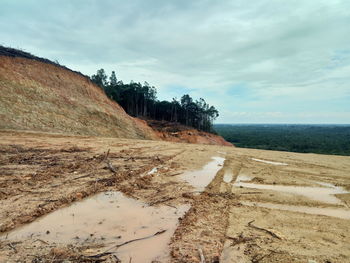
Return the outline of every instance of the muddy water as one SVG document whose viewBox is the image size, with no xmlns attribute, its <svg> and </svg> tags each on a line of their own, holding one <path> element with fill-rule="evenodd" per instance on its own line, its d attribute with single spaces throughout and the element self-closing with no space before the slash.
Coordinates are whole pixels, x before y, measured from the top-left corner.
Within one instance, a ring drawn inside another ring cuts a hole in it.
<svg viewBox="0 0 350 263">
<path fill-rule="evenodd" d="M 226 170 L 224 174 L 223 181 L 226 183 L 230 183 L 232 181 L 233 177 L 233 171 L 231 170 Z"/>
<path fill-rule="evenodd" d="M 254 178 L 253 177 L 242 174 L 241 174 L 237 176 L 235 183 L 245 182 L 250 181 Z"/>
<path fill-rule="evenodd" d="M 216 174 L 222 167 L 223 164 L 225 160 L 225 158 L 219 157 L 213 157 L 212 160 L 201 169 L 193 171 L 188 171 L 181 175 L 182 180 L 183 179 L 192 185 L 196 190 L 201 192 L 204 191 L 205 187 L 212 181 Z"/>
<path fill-rule="evenodd" d="M 275 209 L 288 211 L 304 213 L 310 214 L 321 215 L 329 216 L 334 217 L 345 219 L 350 219 L 350 209 L 346 209 L 326 208 L 311 207 L 303 206 L 299 206 L 287 205 L 268 203 L 258 203 L 246 202 L 242 202 L 243 205 L 250 206 L 255 206 L 267 208 L 271 209 Z"/>
<path fill-rule="evenodd" d="M 139 201 L 129 198 L 118 192 L 108 192 L 99 194 L 80 202 L 77 202 L 68 207 L 56 211 L 30 224 L 17 229 L 2 236 L 1 239 L 20 240 L 29 238 L 65 244 L 70 243 L 86 244 L 92 242 L 100 242 L 107 245 L 101 251 L 113 246 L 129 240 L 150 236 L 159 231 L 166 230 L 165 233 L 155 236 L 120 247 L 117 251 L 116 255 L 124 262 L 129 262 L 130 256 L 133 262 L 150 262 L 153 260 L 165 260 L 168 256 L 168 249 L 167 245 L 176 228 L 178 220 L 189 208 L 188 206 L 182 206 L 177 209 L 167 206 L 151 207 Z"/>
<path fill-rule="evenodd" d="M 286 163 L 276 162 L 264 160 L 261 159 L 251 158 L 253 161 L 261 162 L 263 163 L 275 165 L 280 165 L 285 166 L 289 164 Z"/>
<path fill-rule="evenodd" d="M 338 194 L 342 194 L 349 193 L 342 188 L 334 186 L 335 187 L 310 187 L 294 186 L 274 185 L 256 184 L 252 183 L 240 182 L 236 182 L 232 185 L 235 187 L 241 187 L 258 189 L 267 190 L 271 190 L 288 193 L 304 196 L 313 200 L 319 201 L 321 202 L 333 204 L 340 204 L 343 202 L 333 195 Z"/>
<path fill-rule="evenodd" d="M 242 174 L 238 175 L 234 183 L 245 182 L 250 181 L 254 178 L 253 177 Z M 233 176 L 233 171 L 231 170 L 226 170 L 224 174 L 223 180 L 225 183 L 229 183 L 232 182 Z"/>
</svg>

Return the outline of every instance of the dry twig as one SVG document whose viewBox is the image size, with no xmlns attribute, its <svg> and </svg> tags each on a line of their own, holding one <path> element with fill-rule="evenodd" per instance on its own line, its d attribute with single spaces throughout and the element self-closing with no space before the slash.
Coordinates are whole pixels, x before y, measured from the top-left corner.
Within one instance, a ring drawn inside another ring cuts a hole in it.
<svg viewBox="0 0 350 263">
<path fill-rule="evenodd" d="M 150 206 L 152 206 L 156 204 L 163 203 L 167 201 L 175 199 L 175 197 L 167 197 L 163 198 L 159 199 L 161 200 L 154 201 L 149 203 Z"/>
<path fill-rule="evenodd" d="M 201 248 L 198 248 L 198 250 L 200 257 L 200 263 L 205 263 L 206 262 L 205 259 L 203 252 Z"/>
<path fill-rule="evenodd" d="M 155 234 L 144 237 L 131 240 L 125 242 L 114 246 L 101 253 L 94 255 L 88 257 L 93 258 L 98 258 L 107 255 L 111 254 L 114 252 L 109 252 L 113 249 L 117 249 L 123 246 L 133 242 L 142 240 L 150 238 L 154 236 L 156 236 L 162 234 L 168 230 L 162 230 L 155 233 Z"/>
<path fill-rule="evenodd" d="M 253 220 L 249 222 L 248 225 L 248 226 L 258 230 L 262 231 L 271 235 L 271 236 L 281 240 L 281 237 L 280 237 L 276 234 L 269 230 L 262 228 L 256 226 L 252 224 L 255 220 Z"/>
</svg>

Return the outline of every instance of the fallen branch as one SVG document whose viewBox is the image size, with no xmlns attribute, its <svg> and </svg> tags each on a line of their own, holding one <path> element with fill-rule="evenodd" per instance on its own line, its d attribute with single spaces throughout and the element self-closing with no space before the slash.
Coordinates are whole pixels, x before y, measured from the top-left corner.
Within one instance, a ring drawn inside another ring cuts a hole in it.
<svg viewBox="0 0 350 263">
<path fill-rule="evenodd" d="M 8 243 L 10 244 L 7 244 L 10 248 L 14 250 L 15 254 L 16 253 L 18 252 L 14 245 L 12 243 Z"/>
<path fill-rule="evenodd" d="M 131 240 L 125 242 L 114 246 L 108 249 L 101 253 L 95 255 L 89 256 L 87 257 L 94 258 L 98 258 L 107 255 L 111 254 L 114 252 L 109 252 L 113 249 L 117 249 L 116 250 L 121 247 L 130 243 L 146 239 L 162 234 L 166 232 L 168 230 L 162 230 L 155 233 L 155 234 L 144 237 Z"/>
<path fill-rule="evenodd" d="M 201 248 L 198 248 L 198 250 L 200 257 L 200 263 L 205 263 L 206 262 L 205 259 L 203 252 Z"/>
<path fill-rule="evenodd" d="M 105 161 L 107 165 L 107 168 L 112 172 L 115 174 L 117 173 L 116 169 L 114 167 L 110 162 L 108 158 L 110 151 L 110 150 L 109 148 L 105 156 L 102 161 Z"/>
<path fill-rule="evenodd" d="M 37 201 L 35 202 L 40 201 L 44 201 L 48 203 L 51 202 L 56 202 L 60 200 L 57 199 L 30 199 L 27 201 Z"/>
<path fill-rule="evenodd" d="M 255 220 L 253 220 L 249 222 L 248 225 L 248 226 L 258 230 L 262 231 L 271 235 L 271 236 L 281 240 L 281 237 L 280 237 L 276 234 L 269 230 L 262 228 L 256 226 L 252 224 Z"/>
<path fill-rule="evenodd" d="M 245 237 L 244 238 L 242 234 L 238 237 L 232 237 L 228 236 L 226 237 L 234 242 L 230 245 L 232 246 L 239 245 L 237 244 L 245 243 L 245 242 L 253 240 L 253 238 Z"/>
<path fill-rule="evenodd" d="M 169 174 L 168 176 L 176 176 L 182 174 L 182 172 L 178 172 L 180 173 Z"/>
<path fill-rule="evenodd" d="M 115 168 L 113 166 L 108 159 L 106 161 L 108 169 L 115 174 L 117 173 Z"/>
<path fill-rule="evenodd" d="M 89 177 L 93 175 L 93 174 L 90 173 L 90 174 L 85 175 L 73 178 L 72 180 L 71 178 L 71 181 L 76 180 L 83 178 Z"/>
<path fill-rule="evenodd" d="M 103 162 L 107 160 L 110 152 L 110 150 L 109 148 L 106 154 L 102 160 L 100 161 Z"/>
<path fill-rule="evenodd" d="M 159 200 L 152 202 L 149 203 L 150 206 L 152 206 L 156 204 L 163 203 L 167 201 L 175 199 L 175 197 L 165 197 L 167 198 L 163 198 Z"/>
<path fill-rule="evenodd" d="M 49 243 L 41 239 L 38 239 L 34 240 L 34 242 L 38 241 L 46 245 L 49 245 Z"/>
</svg>

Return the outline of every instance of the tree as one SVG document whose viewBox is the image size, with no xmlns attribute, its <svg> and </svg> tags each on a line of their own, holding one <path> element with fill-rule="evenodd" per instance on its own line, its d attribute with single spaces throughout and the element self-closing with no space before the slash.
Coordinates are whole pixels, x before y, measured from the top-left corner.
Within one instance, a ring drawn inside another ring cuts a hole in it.
<svg viewBox="0 0 350 263">
<path fill-rule="evenodd" d="M 109 83 L 106 83 L 104 89 L 107 96 L 116 101 L 119 103 L 120 99 L 120 91 L 118 85 L 119 84 L 116 76 L 115 71 L 112 71 L 111 75 L 109 78 Z"/>
<path fill-rule="evenodd" d="M 99 69 L 95 75 L 92 75 L 91 80 L 97 85 L 104 90 L 107 85 L 107 76 L 104 70 L 105 69 Z"/>
<path fill-rule="evenodd" d="M 154 86 L 150 86 L 148 82 L 144 82 L 143 84 L 132 81 L 128 84 L 125 84 L 117 79 L 115 71 L 112 71 L 111 75 L 108 79 L 104 69 L 99 69 L 96 74 L 91 77 L 91 80 L 103 89 L 108 97 L 117 102 L 130 115 L 138 117 L 152 118 L 156 120 L 161 120 L 180 123 L 189 126 L 205 131 L 212 131 L 213 121 L 220 115 L 214 106 L 210 106 L 202 97 L 198 100 L 194 101 L 192 97 L 188 94 L 183 95 L 179 102 L 175 97 L 171 102 L 167 101 L 161 101 L 157 100 L 157 91 Z"/>
<path fill-rule="evenodd" d="M 109 79 L 109 85 L 115 87 L 116 87 L 118 83 L 117 78 L 115 72 L 116 71 L 112 71 L 111 75 Z"/>
</svg>

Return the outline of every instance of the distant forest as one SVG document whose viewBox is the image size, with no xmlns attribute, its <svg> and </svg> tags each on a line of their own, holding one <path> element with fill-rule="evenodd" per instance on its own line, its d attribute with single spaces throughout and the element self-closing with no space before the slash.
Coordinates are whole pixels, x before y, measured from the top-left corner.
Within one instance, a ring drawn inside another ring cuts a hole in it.
<svg viewBox="0 0 350 263">
<path fill-rule="evenodd" d="M 293 152 L 327 154 L 350 155 L 350 125 L 262 125 L 253 125 L 216 124 L 214 127 L 216 131 L 228 141 L 239 147 Z"/>
<path fill-rule="evenodd" d="M 155 87 L 150 85 L 146 82 L 143 84 L 132 82 L 125 84 L 120 80 L 118 80 L 114 71 L 112 71 L 111 75 L 107 76 L 104 69 L 99 69 L 96 74 L 91 76 L 91 80 L 105 91 L 106 95 L 111 99 L 117 102 L 130 116 L 147 118 L 157 120 L 162 120 L 172 122 L 177 122 L 204 131 L 213 132 L 213 121 L 220 115 L 214 106 L 210 106 L 203 98 L 194 101 L 192 97 L 187 94 L 183 95 L 180 100 L 174 99 L 171 101 L 159 101 L 157 98 L 157 91 Z"/>
</svg>

